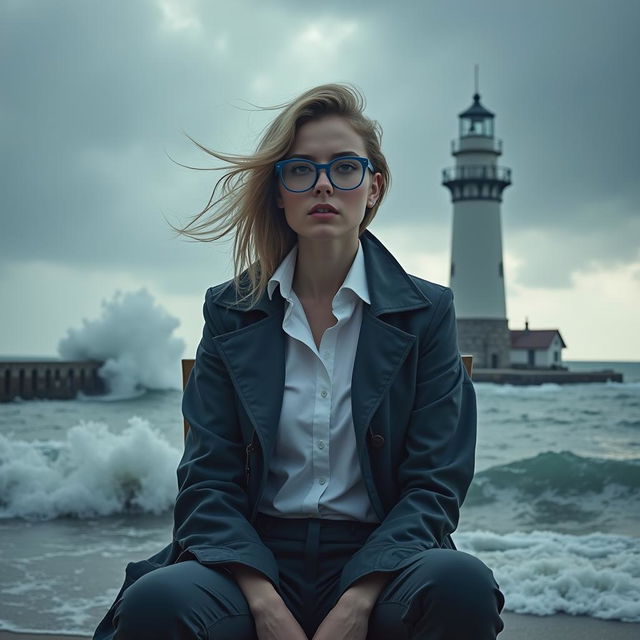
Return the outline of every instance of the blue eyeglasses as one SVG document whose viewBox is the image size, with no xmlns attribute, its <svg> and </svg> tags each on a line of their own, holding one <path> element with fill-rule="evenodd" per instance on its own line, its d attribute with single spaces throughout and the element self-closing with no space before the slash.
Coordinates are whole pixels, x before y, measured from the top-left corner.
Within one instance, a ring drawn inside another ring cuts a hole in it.
<svg viewBox="0 0 640 640">
<path fill-rule="evenodd" d="M 373 173 L 375 168 L 367 158 L 355 156 L 341 156 L 327 163 L 317 163 L 313 161 L 294 157 L 275 163 L 275 170 L 284 187 L 290 192 L 299 193 L 307 191 L 314 187 L 318 179 L 321 170 L 325 170 L 329 180 L 333 187 L 340 190 L 352 190 L 357 188 L 362 184 L 367 168 Z"/>
</svg>

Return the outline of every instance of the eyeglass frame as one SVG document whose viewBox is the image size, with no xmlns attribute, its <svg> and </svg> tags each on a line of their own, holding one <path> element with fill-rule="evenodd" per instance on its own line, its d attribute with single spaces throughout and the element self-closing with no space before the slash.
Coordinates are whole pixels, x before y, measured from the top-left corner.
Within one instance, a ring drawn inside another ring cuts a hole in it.
<svg viewBox="0 0 640 640">
<path fill-rule="evenodd" d="M 294 193 L 303 193 L 312 190 L 316 185 L 320 175 L 320 171 L 324 169 L 329 181 L 334 188 L 340 190 L 353 190 L 359 188 L 364 180 L 366 169 L 370 169 L 373 174 L 375 170 L 371 162 L 368 158 L 357 156 L 339 156 L 327 163 L 318 163 L 307 158 L 293 157 L 275 163 L 275 170 L 280 182 L 287 191 Z M 287 187 L 282 176 L 283 167 L 288 164 L 301 161 L 311 163 L 315 167 L 316 173 L 315 178 L 309 188 L 302 190 L 294 190 Z M 362 165 L 363 169 L 361 180 L 356 186 L 347 188 L 340 187 L 333 182 L 330 173 L 330 169 L 331 165 L 341 160 L 347 160 L 345 159 L 356 160 Z"/>
</svg>

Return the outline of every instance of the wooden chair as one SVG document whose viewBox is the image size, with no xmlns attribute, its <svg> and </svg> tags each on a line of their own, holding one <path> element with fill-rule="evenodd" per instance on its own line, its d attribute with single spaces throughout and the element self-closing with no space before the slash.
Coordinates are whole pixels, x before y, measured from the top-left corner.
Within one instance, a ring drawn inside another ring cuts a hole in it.
<svg viewBox="0 0 640 640">
<path fill-rule="evenodd" d="M 182 371 L 183 389 L 185 387 L 195 361 L 194 359 L 182 359 Z M 469 355 L 462 355 L 463 364 L 470 378 L 472 377 L 473 360 L 473 356 Z M 185 418 L 184 421 L 184 436 L 185 440 L 189 429 L 189 425 Z"/>
</svg>

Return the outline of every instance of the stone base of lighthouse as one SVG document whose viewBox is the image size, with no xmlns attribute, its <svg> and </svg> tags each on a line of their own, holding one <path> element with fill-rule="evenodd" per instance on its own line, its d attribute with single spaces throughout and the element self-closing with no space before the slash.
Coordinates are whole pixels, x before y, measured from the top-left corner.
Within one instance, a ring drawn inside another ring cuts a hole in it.
<svg viewBox="0 0 640 640">
<path fill-rule="evenodd" d="M 509 368 L 511 356 L 510 334 L 507 319 L 463 319 L 457 318 L 457 325 L 459 350 L 462 355 L 473 355 L 473 368 Z"/>
</svg>

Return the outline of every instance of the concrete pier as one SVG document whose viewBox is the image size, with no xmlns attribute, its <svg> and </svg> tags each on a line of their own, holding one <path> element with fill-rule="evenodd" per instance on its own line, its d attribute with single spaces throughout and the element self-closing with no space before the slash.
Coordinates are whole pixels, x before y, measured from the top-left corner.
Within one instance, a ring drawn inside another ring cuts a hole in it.
<svg viewBox="0 0 640 640">
<path fill-rule="evenodd" d="M 96 361 L 81 361 L 77 362 L 56 360 L 16 360 L 0 360 L 0 402 L 7 402 L 19 397 L 26 400 L 35 398 L 50 399 L 70 399 L 76 397 L 79 390 L 87 395 L 97 395 L 105 392 L 104 384 L 97 372 L 103 363 Z"/>
</svg>

